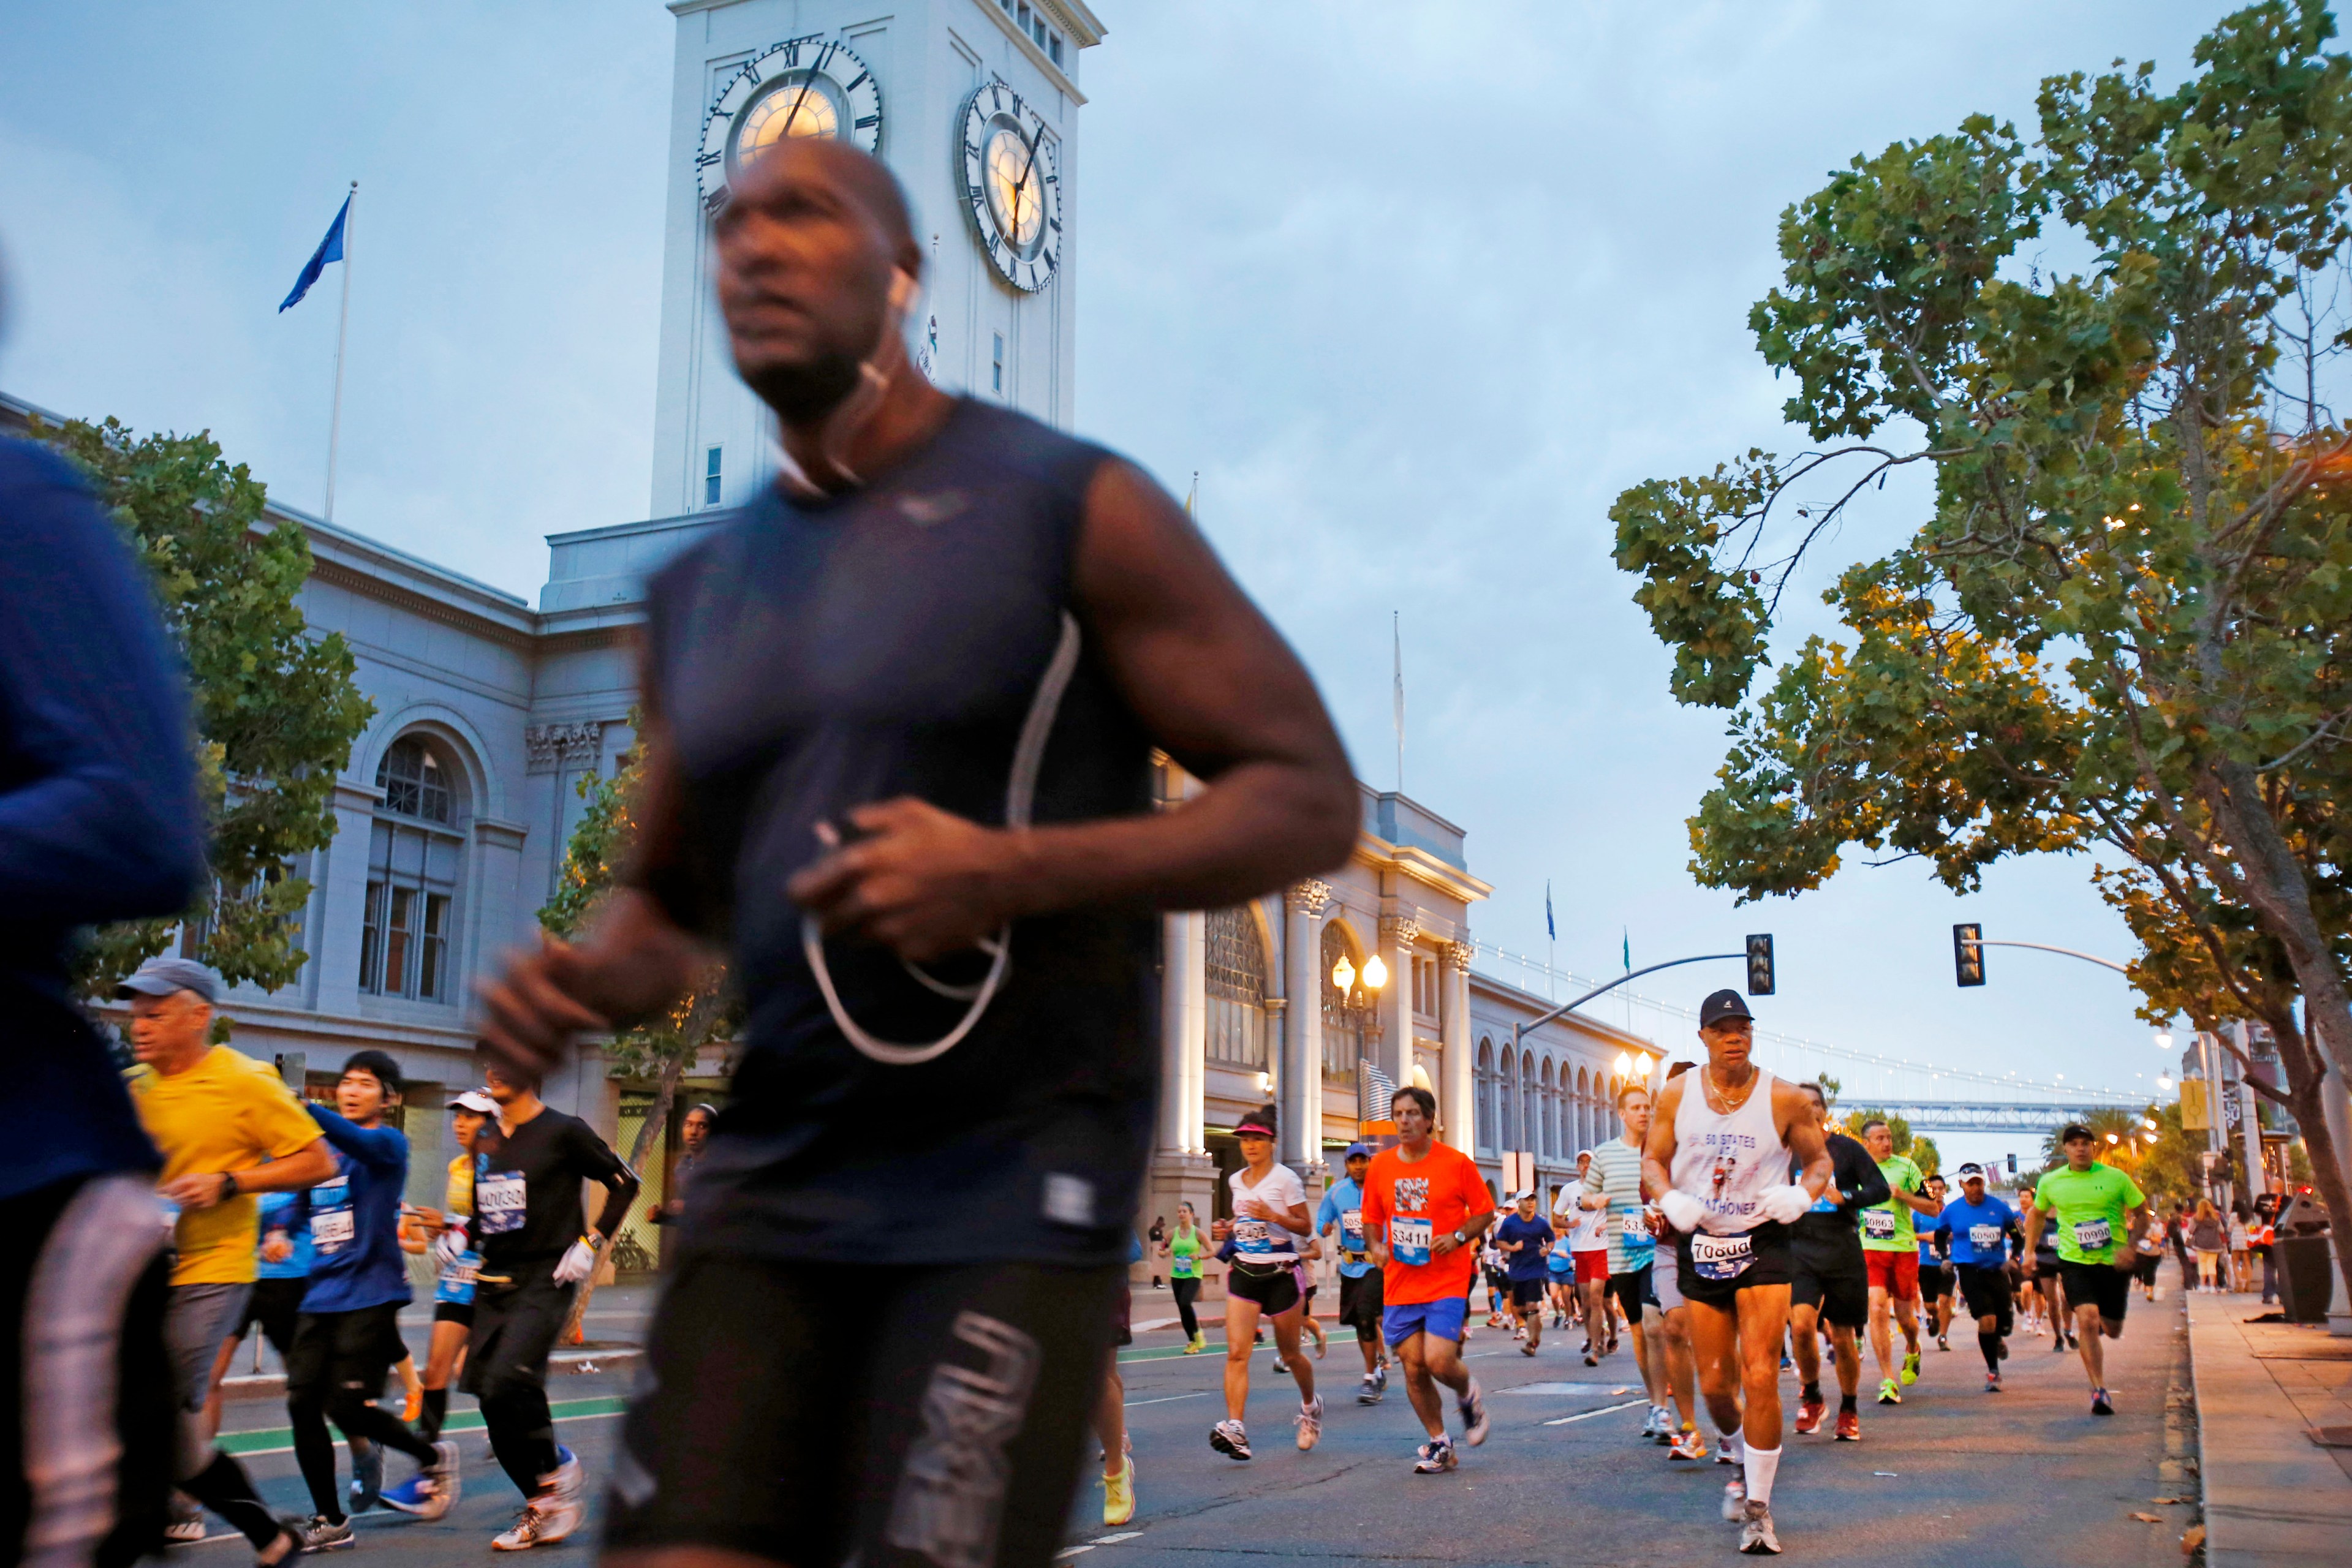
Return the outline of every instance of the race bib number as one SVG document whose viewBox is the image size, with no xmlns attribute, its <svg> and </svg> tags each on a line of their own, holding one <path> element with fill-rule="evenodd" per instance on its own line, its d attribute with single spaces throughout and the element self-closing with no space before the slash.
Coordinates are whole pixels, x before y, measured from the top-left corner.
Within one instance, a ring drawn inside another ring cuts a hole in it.
<svg viewBox="0 0 2352 1568">
<path fill-rule="evenodd" d="M 1990 1253 L 2000 1249 L 2002 1239 L 2002 1228 L 1994 1224 L 1979 1224 L 1969 1227 L 1969 1237 L 1972 1248 L 1979 1254 Z"/>
<path fill-rule="evenodd" d="M 1654 1241 L 1646 1210 L 1639 1206 L 1629 1206 L 1620 1210 L 1622 1238 L 1627 1245 L 1647 1245 Z"/>
<path fill-rule="evenodd" d="M 457 1304 L 469 1304 L 473 1301 L 477 1276 L 481 1260 L 478 1253 L 468 1250 L 458 1255 L 456 1260 L 443 1270 L 436 1281 L 435 1301 Z"/>
<path fill-rule="evenodd" d="M 1728 1236 L 1715 1236 L 1699 1231 L 1691 1238 L 1691 1255 L 1695 1270 L 1701 1279 L 1715 1281 L 1734 1280 L 1754 1262 L 1751 1237 L 1746 1233 Z"/>
<path fill-rule="evenodd" d="M 1391 1255 L 1398 1263 L 1412 1266 L 1426 1265 L 1432 1260 L 1433 1222 L 1427 1218 L 1391 1218 L 1390 1228 L 1390 1247 Z"/>
<path fill-rule="evenodd" d="M 1896 1235 L 1897 1227 L 1895 1215 L 1890 1208 L 1874 1207 L 1864 1211 L 1865 1238 L 1874 1240 L 1894 1240 Z"/>
<path fill-rule="evenodd" d="M 1340 1243 L 1343 1250 L 1358 1258 L 1363 1257 L 1367 1249 L 1365 1234 L 1360 1209 L 1349 1209 L 1340 1214 Z"/>
<path fill-rule="evenodd" d="M 2080 1251 L 2087 1253 L 2108 1248 L 2112 1242 L 2112 1233 L 2109 1220 L 2103 1218 L 2098 1219 L 2076 1221 L 2072 1228 L 2075 1247 Z"/>
<path fill-rule="evenodd" d="M 1234 1221 L 1233 1233 L 1237 1252 L 1262 1255 L 1275 1250 L 1266 1222 L 1255 1219 L 1241 1218 Z"/>
<path fill-rule="evenodd" d="M 350 1245 L 355 1238 L 355 1221 L 351 1201 L 348 1176 L 316 1186 L 311 1193 L 310 1235 L 316 1252 L 322 1256 L 332 1256 Z"/>
<path fill-rule="evenodd" d="M 505 1234 L 520 1229 L 525 1222 L 527 1200 L 526 1179 L 520 1172 L 488 1173 L 478 1177 L 475 1192 L 475 1206 L 480 1231 L 484 1234 Z"/>
</svg>

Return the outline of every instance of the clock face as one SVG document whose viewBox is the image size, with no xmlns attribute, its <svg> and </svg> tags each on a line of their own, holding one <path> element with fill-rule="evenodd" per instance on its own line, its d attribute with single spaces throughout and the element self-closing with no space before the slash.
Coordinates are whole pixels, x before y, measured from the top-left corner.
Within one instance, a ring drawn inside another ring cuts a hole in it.
<svg viewBox="0 0 2352 1568">
<path fill-rule="evenodd" d="M 1053 281 L 1063 242 L 1057 145 L 1044 120 L 1007 86 L 993 81 L 974 91 L 961 118 L 957 155 L 967 207 L 980 241 L 999 274 L 1017 288 L 1036 293 Z"/>
<path fill-rule="evenodd" d="M 704 211 L 714 214 L 726 204 L 730 184 L 749 162 L 786 137 L 814 137 L 842 140 L 869 153 L 877 149 L 883 111 L 878 86 L 863 60 L 845 46 L 818 35 L 776 44 L 745 64 L 729 82 L 709 112 L 697 160 Z"/>
</svg>

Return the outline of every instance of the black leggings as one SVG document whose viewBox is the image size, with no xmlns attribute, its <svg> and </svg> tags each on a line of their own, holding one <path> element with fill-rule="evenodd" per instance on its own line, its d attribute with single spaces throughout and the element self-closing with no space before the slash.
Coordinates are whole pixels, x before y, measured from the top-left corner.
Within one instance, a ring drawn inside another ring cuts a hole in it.
<svg viewBox="0 0 2352 1568">
<path fill-rule="evenodd" d="M 332 1521 L 343 1518 L 336 1484 L 336 1460 L 329 1420 L 348 1437 L 371 1439 L 425 1464 L 433 1462 L 436 1450 L 397 1417 L 371 1403 L 383 1387 L 397 1337 L 395 1302 L 379 1306 L 331 1313 L 302 1313 L 297 1322 L 291 1351 L 287 1359 L 287 1399 L 298 1462 L 317 1512 Z"/>
<path fill-rule="evenodd" d="M 510 1480 L 527 1498 L 536 1494 L 561 1460 L 544 1385 L 549 1357 L 569 1315 L 575 1286 L 554 1284 L 550 1263 L 516 1270 L 516 1283 L 505 1286 L 478 1284 L 463 1387 L 476 1396 L 496 1457 Z"/>
<path fill-rule="evenodd" d="M 1170 1282 L 1182 1328 L 1188 1341 L 1199 1337 L 1200 1332 L 1195 1305 L 1202 1286 L 1199 1278 L 1174 1278 Z"/>
</svg>

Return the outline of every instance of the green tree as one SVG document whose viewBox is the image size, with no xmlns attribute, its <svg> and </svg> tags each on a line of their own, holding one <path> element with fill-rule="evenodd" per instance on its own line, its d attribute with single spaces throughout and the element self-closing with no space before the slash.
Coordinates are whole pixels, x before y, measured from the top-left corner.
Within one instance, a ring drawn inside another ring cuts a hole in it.
<svg viewBox="0 0 2352 1568">
<path fill-rule="evenodd" d="M 2332 357 L 2352 343 L 2341 315 L 2352 176 L 2352 62 L 2326 47 L 2336 25 L 2319 0 L 2271 0 L 2228 16 L 2195 48 L 2196 74 L 2167 91 L 2148 67 L 2046 79 L 2032 141 L 1987 116 L 1854 162 L 1781 219 L 1784 280 L 1750 314 L 1764 359 L 1795 383 L 1785 411 L 1821 446 L 1791 459 L 1753 450 L 1702 476 L 1634 486 L 1613 507 L 1619 566 L 1643 578 L 1636 598 L 1676 655 L 1671 687 L 1679 700 L 1736 709 L 1728 757 L 1690 826 L 1698 878 L 1752 898 L 1820 886 L 1853 845 L 1886 858 L 1923 857 L 1958 892 L 2007 854 L 2090 852 L 2148 873 L 2147 888 L 2191 923 L 2241 910 L 2274 943 L 2298 991 L 2318 1057 L 2352 1077 L 2352 975 L 2344 948 L 2345 800 L 2352 764 L 2352 438 L 2322 393 Z M 1843 570 L 1826 595 L 1844 634 L 1809 637 L 1750 703 L 1782 593 L 1874 486 L 1915 464 L 1933 476 L 1933 500 L 1907 539 Z M 2026 247 L 2050 230 L 2095 258 L 2084 272 L 2047 271 Z M 2352 1227 L 2339 1159 L 2313 1144 L 2322 1192 L 2339 1227 Z"/>
<path fill-rule="evenodd" d="M 1832 1125 L 1860 1141 L 1863 1127 L 1871 1122 L 1884 1120 L 1887 1124 L 1895 1155 L 1908 1156 L 1918 1166 L 1923 1177 L 1940 1172 L 1940 1153 L 1931 1138 L 1914 1133 L 1906 1118 L 1876 1109 L 1866 1108 L 1847 1113 L 1843 1118 L 1833 1118 Z M 1823 1080 L 1825 1088 L 1833 1081 Z"/>
<path fill-rule="evenodd" d="M 310 635 L 299 600 L 313 562 L 303 529 L 290 519 L 267 524 L 265 488 L 243 465 L 228 465 L 209 434 L 136 435 L 112 418 L 34 430 L 85 472 L 149 572 L 164 619 L 184 657 L 193 687 L 197 767 L 208 816 L 211 883 L 182 919 L 131 922 L 98 931 L 80 954 L 76 980 L 84 997 L 103 996 L 141 963 L 163 950 L 178 924 L 200 936 L 199 956 L 230 979 L 274 990 L 293 981 L 309 956 L 297 943 L 311 884 L 289 871 L 294 859 L 334 838 L 333 785 L 373 710 L 353 683 L 354 661 L 341 634 Z"/>
<path fill-rule="evenodd" d="M 741 1015 L 722 965 L 714 963 L 661 1019 L 619 1033 L 604 1046 L 609 1071 L 614 1077 L 650 1086 L 653 1103 L 627 1156 L 631 1168 L 642 1170 L 659 1146 L 682 1075 L 709 1044 L 731 1040 Z M 643 786 L 643 750 L 626 752 L 612 777 L 583 776 L 577 789 L 586 806 L 572 835 L 554 895 L 537 914 L 541 925 L 552 937 L 570 937 L 592 921 L 601 902 L 613 891 L 635 845 Z M 578 1294 L 565 1337 L 576 1343 L 593 1286 Z M 641 715 L 633 709 L 629 721 L 634 730 L 641 727 Z"/>
</svg>

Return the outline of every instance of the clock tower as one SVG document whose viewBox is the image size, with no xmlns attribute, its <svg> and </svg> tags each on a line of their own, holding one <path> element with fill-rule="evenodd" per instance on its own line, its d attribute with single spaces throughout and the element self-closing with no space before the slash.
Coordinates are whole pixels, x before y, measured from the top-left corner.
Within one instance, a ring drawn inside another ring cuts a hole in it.
<svg viewBox="0 0 2352 1568">
<path fill-rule="evenodd" d="M 677 517 L 740 504 L 774 476 L 777 447 L 772 417 L 737 379 L 712 287 L 710 217 L 725 204 L 728 181 L 747 162 L 788 135 L 838 137 L 883 157 L 907 191 L 928 267 L 922 296 L 908 317 L 909 357 L 944 390 L 997 401 L 1066 429 L 1074 416 L 1076 212 L 1079 52 L 1099 41 L 1104 30 L 1083 0 L 900 0 L 879 11 L 866 0 L 670 0 L 677 21 L 651 517 Z"/>
</svg>

